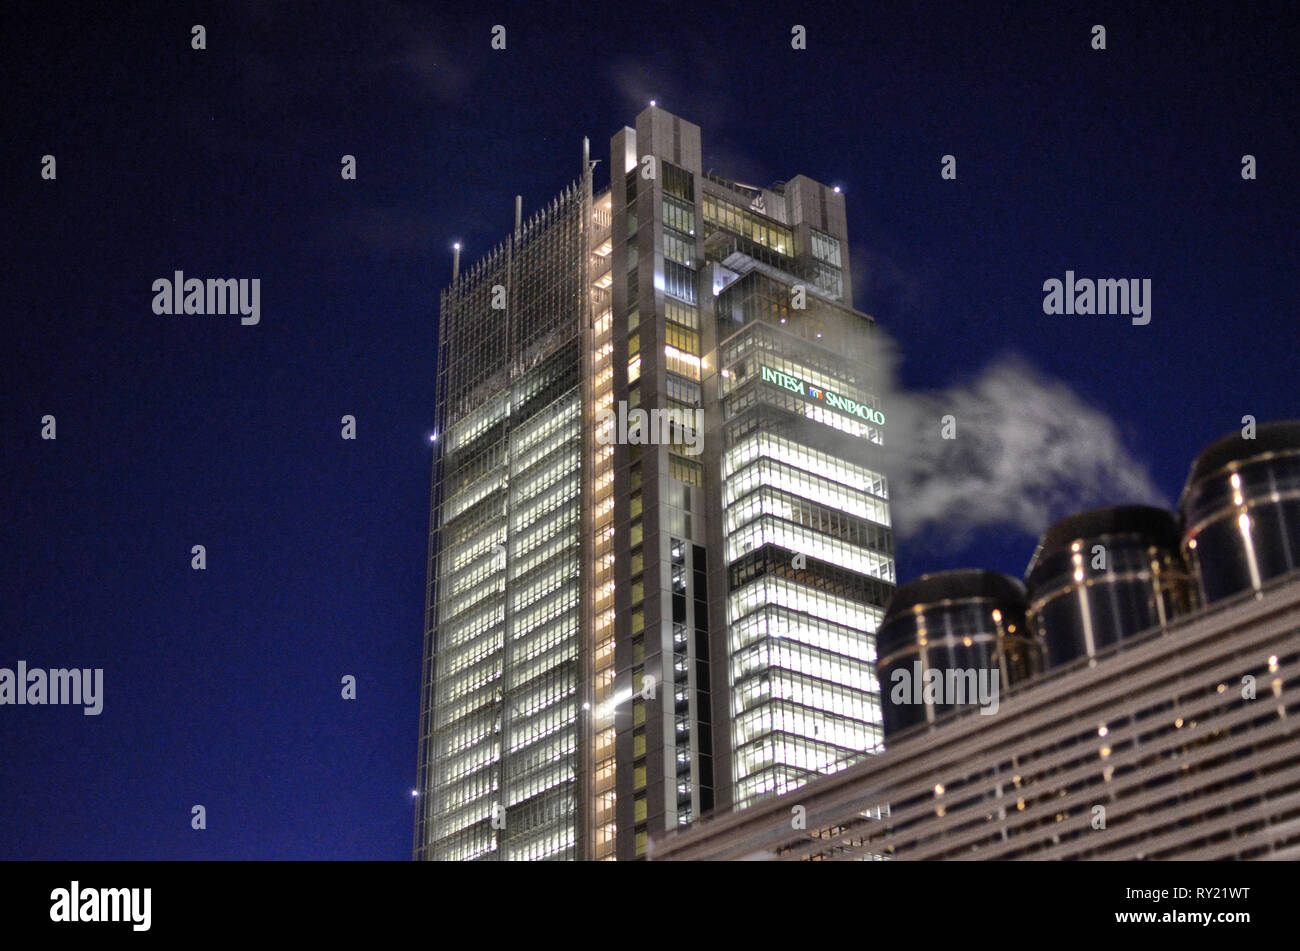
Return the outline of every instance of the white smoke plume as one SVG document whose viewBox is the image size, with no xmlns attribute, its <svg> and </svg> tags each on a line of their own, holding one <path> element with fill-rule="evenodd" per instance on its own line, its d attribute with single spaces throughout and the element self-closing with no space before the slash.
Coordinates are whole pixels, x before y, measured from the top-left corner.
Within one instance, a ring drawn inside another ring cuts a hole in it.
<svg viewBox="0 0 1300 951">
<path fill-rule="evenodd" d="M 969 383 L 930 393 L 910 393 L 892 385 L 881 394 L 890 421 L 886 428 L 886 463 L 895 531 L 903 537 L 940 533 L 946 545 L 964 547 L 974 530 L 1004 526 L 1038 536 L 1055 520 L 1085 508 L 1128 503 L 1168 506 L 1145 467 L 1126 449 L 1118 426 L 1108 415 L 1089 405 L 1064 383 L 1044 377 L 1019 356 L 1008 356 L 995 361 Z M 886 347 L 878 362 L 887 380 L 895 380 L 893 352 L 886 341 L 877 340 Z M 945 418 L 950 415 L 951 440 L 943 438 Z"/>
</svg>

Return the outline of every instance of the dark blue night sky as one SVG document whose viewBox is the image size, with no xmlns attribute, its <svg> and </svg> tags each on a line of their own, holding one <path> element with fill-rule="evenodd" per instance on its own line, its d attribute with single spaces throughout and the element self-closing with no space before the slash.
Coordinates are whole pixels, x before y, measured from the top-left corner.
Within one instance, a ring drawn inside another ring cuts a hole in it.
<svg viewBox="0 0 1300 951">
<path fill-rule="evenodd" d="M 846 188 L 859 307 L 874 315 L 901 351 L 903 385 L 919 392 L 963 385 L 1009 353 L 1114 422 L 1125 448 L 1172 504 L 1196 452 L 1251 414 L 1261 420 L 1297 417 L 1296 62 L 1291 4 L 931 3 L 664 6 L 252 2 L 9 7 L 5 15 L 3 248 L 0 667 L 104 667 L 104 708 L 0 706 L 0 859 L 409 858 L 411 843 L 438 293 L 450 276 L 450 242 L 461 239 L 469 262 L 508 233 L 516 192 L 531 212 L 579 174 L 584 134 L 607 181 L 608 139 L 651 99 L 703 128 L 705 166 L 758 185 L 803 173 Z M 1153 322 L 1044 316 L 1042 282 L 1071 270 L 1089 277 L 1150 277 Z M 1035 538 L 1021 527 L 983 526 L 960 543 L 899 541 L 899 577 L 970 564 L 1022 574 Z M 180 269 L 189 276 L 260 278 L 261 320 L 153 315 L 151 283 Z M 957 156 L 958 180 L 940 180 L 940 155 Z M 790 49 L 790 25 L 807 26 L 808 50 Z M 1089 49 L 1092 24 L 1107 26 L 1107 51 Z M 1241 155 L 1257 156 L 1258 181 L 1241 180 Z M 340 156 L 357 156 L 358 180 L 340 179 Z M 489 49 L 495 23 L 507 26 L 508 50 Z M 340 439 L 342 415 L 357 417 L 357 441 Z M 42 155 L 56 155 L 57 180 L 40 179 Z M 190 829 L 192 805 L 207 807 L 207 830 Z M 194 23 L 207 27 L 207 50 L 190 49 Z M 57 418 L 57 441 L 39 438 L 44 415 Z M 190 570 L 194 544 L 206 546 L 207 570 Z M 339 697 L 346 674 L 358 678 L 355 703 Z"/>
</svg>

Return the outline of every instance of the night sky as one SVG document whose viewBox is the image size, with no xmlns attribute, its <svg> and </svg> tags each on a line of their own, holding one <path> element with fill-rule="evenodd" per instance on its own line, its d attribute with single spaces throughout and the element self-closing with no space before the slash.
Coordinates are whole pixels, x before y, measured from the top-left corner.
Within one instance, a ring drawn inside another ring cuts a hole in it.
<svg viewBox="0 0 1300 951">
<path fill-rule="evenodd" d="M 1114 422 L 1127 450 L 1172 504 L 1196 452 L 1251 414 L 1262 420 L 1297 417 L 1296 69 L 1290 4 L 1010 4 L 586 5 L 249 2 L 7 6 L 4 26 L 3 255 L 0 666 L 104 668 L 104 713 L 87 718 L 78 707 L 0 706 L 0 859 L 410 858 L 439 289 L 450 279 L 450 242 L 463 241 L 467 264 L 509 232 L 517 192 L 531 213 L 580 173 L 582 136 L 591 136 L 599 189 L 608 181 L 608 139 L 652 99 L 703 129 L 705 167 L 760 186 L 801 173 L 845 188 L 859 306 L 896 340 L 906 388 L 925 392 L 962 384 L 1010 353 Z M 1042 282 L 1072 269 L 1084 277 L 1147 277 L 1153 281 L 1152 322 L 1044 316 Z M 154 315 L 152 282 L 177 270 L 198 278 L 260 278 L 262 319 Z M 899 578 L 970 564 L 1021 574 L 1035 541 L 1023 528 L 991 526 L 956 544 L 899 545 Z M 940 180 L 941 155 L 957 156 L 958 180 Z M 791 50 L 791 25 L 807 26 L 808 50 Z M 1241 155 L 1256 156 L 1258 180 L 1242 181 Z M 1092 24 L 1107 27 L 1107 50 L 1090 49 Z M 340 178 L 342 155 L 357 156 L 357 180 Z M 496 23 L 507 26 L 507 50 L 489 48 Z M 191 830 L 192 805 L 206 806 L 207 829 Z M 340 438 L 343 415 L 357 417 L 357 440 Z M 193 545 L 206 546 L 207 570 L 191 570 Z M 206 50 L 191 49 L 192 25 L 206 26 Z M 341 699 L 343 676 L 357 677 L 357 700 Z M 43 155 L 56 156 L 57 179 L 41 179 Z M 45 415 L 56 417 L 57 440 L 40 438 Z"/>
</svg>

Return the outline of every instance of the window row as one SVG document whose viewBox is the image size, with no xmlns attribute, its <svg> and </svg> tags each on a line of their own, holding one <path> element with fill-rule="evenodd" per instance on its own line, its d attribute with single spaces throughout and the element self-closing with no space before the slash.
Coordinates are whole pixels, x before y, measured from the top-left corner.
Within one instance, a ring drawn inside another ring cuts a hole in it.
<svg viewBox="0 0 1300 951">
<path fill-rule="evenodd" d="M 689 460 L 669 452 L 669 476 L 688 485 L 699 487 L 703 485 L 703 467 L 700 463 Z"/>
<path fill-rule="evenodd" d="M 684 404 L 688 406 L 699 407 L 702 403 L 702 392 L 699 384 L 670 373 L 666 377 L 666 394 L 670 401 Z"/>
<path fill-rule="evenodd" d="M 777 731 L 831 744 L 851 750 L 868 750 L 879 742 L 879 728 L 859 721 L 836 716 L 828 716 L 824 712 L 801 707 L 782 701 L 763 705 L 748 711 L 736 721 L 734 732 L 736 744 L 744 744 Z"/>
<path fill-rule="evenodd" d="M 786 734 L 775 734 L 738 748 L 736 752 L 737 771 L 740 776 L 777 764 L 817 772 L 826 771 L 844 756 L 844 752 L 836 747 L 804 738 Z"/>
<path fill-rule="evenodd" d="M 843 626 L 874 634 L 883 614 L 883 610 L 828 592 L 814 589 L 785 578 L 768 575 L 731 593 L 728 599 L 728 622 L 731 623 L 770 604 L 819 617 Z"/>
<path fill-rule="evenodd" d="M 693 204 L 685 202 L 666 194 L 663 200 L 663 220 L 665 227 L 670 228 L 689 236 L 695 236 L 695 213 Z"/>
<path fill-rule="evenodd" d="M 672 299 L 665 299 L 665 316 L 667 320 L 676 323 L 693 330 L 699 330 L 699 311 L 697 306 Z"/>
<path fill-rule="evenodd" d="M 810 679 L 826 681 L 869 693 L 879 693 L 873 665 L 865 661 L 827 653 L 782 638 L 763 641 L 732 655 L 731 680 L 737 682 L 754 673 L 777 668 L 802 675 Z"/>
<path fill-rule="evenodd" d="M 699 382 L 701 373 L 701 358 L 693 354 L 684 352 L 668 344 L 665 348 L 665 366 L 667 371 Z"/>
<path fill-rule="evenodd" d="M 818 262 L 814 262 L 813 269 L 813 281 L 818 288 L 837 299 L 843 300 L 843 280 L 842 271 L 838 268 L 829 266 Z"/>
<path fill-rule="evenodd" d="M 486 632 L 504 620 L 504 607 L 499 603 L 493 605 L 488 605 L 478 614 L 467 615 L 451 624 L 442 624 L 439 628 L 440 648 L 445 650 L 454 646 L 468 643 L 480 637 Z"/>
<path fill-rule="evenodd" d="M 695 258 L 695 244 L 693 239 L 680 237 L 672 232 L 664 231 L 664 255 L 667 260 L 677 262 L 688 267 L 692 265 Z"/>
<path fill-rule="evenodd" d="M 723 477 L 728 478 L 736 471 L 758 458 L 763 457 L 827 478 L 883 498 L 888 498 L 885 476 L 848 462 L 841 458 L 806 447 L 784 437 L 764 432 L 759 432 L 745 438 L 726 451 L 723 461 Z"/>
<path fill-rule="evenodd" d="M 754 242 L 786 255 L 792 255 L 794 246 L 792 230 L 770 219 L 756 214 L 706 192 L 703 197 L 703 209 L 705 222 L 742 236 Z"/>
<path fill-rule="evenodd" d="M 446 526 L 460 515 L 503 486 L 505 475 L 502 471 L 489 473 L 475 482 L 469 484 L 444 502 L 440 510 L 441 525 Z"/>
<path fill-rule="evenodd" d="M 666 294 L 678 298 L 686 303 L 694 305 L 697 300 L 697 275 L 695 271 L 684 265 L 669 259 L 664 260 L 664 290 Z"/>
<path fill-rule="evenodd" d="M 440 599 L 438 610 L 440 627 L 451 619 L 481 604 L 486 598 L 504 593 L 504 578 L 499 576 L 490 578 L 484 583 L 462 595 Z"/>
<path fill-rule="evenodd" d="M 892 538 L 890 530 L 875 523 L 802 498 L 785 493 L 771 487 L 763 486 L 726 508 L 725 531 L 731 533 L 761 515 L 772 515 L 848 543 L 871 549 L 886 554 L 892 553 Z"/>
<path fill-rule="evenodd" d="M 795 525 L 765 515 L 728 537 L 726 552 L 733 563 L 729 569 L 732 589 L 747 583 L 751 578 L 773 573 L 790 578 L 810 586 L 844 595 L 854 600 L 881 606 L 887 601 L 889 586 L 894 583 L 894 564 L 890 557 L 822 536 Z M 806 568 L 798 568 L 780 562 L 787 552 L 792 559 L 796 552 L 808 559 Z"/>
<path fill-rule="evenodd" d="M 879 700 L 878 695 L 823 681 L 812 680 L 795 673 L 774 669 L 767 674 L 750 678 L 737 684 L 733 691 L 734 711 L 737 719 L 746 711 L 771 703 L 783 701 L 824 711 L 827 716 L 841 716 L 847 719 L 874 725 L 881 722 Z"/>
<path fill-rule="evenodd" d="M 810 229 L 810 251 L 813 258 L 839 269 L 843 266 L 840 241 L 835 238 L 816 229 Z"/>
<path fill-rule="evenodd" d="M 728 478 L 725 485 L 723 503 L 725 508 L 761 485 L 771 486 L 782 491 L 807 499 L 817 499 L 827 506 L 886 527 L 890 525 L 888 507 L 885 502 L 867 493 L 792 466 L 765 458 L 759 458 L 744 469 Z"/>
<path fill-rule="evenodd" d="M 668 321 L 665 326 L 665 340 L 666 344 L 691 355 L 699 356 L 700 338 L 698 333 Z"/>
<path fill-rule="evenodd" d="M 510 570 L 511 580 L 526 577 L 538 568 L 563 554 L 576 550 L 578 542 L 578 536 L 574 526 L 569 526 L 569 530 L 555 533 L 548 544 L 528 552 L 511 563 Z"/>
<path fill-rule="evenodd" d="M 785 639 L 823 651 L 859 658 L 874 665 L 876 654 L 873 638 L 869 635 L 816 618 L 804 615 L 797 615 L 774 607 L 747 616 L 730 627 L 729 650 L 736 651 L 771 637 Z"/>
<path fill-rule="evenodd" d="M 690 203 L 694 203 L 694 176 L 688 171 L 666 161 L 660 161 L 663 180 L 663 190 L 667 195 L 677 197 Z"/>
</svg>

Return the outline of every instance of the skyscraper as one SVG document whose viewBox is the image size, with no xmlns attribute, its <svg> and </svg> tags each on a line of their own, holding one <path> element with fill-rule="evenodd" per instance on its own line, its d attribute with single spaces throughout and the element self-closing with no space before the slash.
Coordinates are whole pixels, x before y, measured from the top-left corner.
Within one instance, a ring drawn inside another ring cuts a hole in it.
<svg viewBox="0 0 1300 951">
<path fill-rule="evenodd" d="M 442 293 L 415 857 L 439 859 L 634 859 L 644 854 L 649 834 L 843 768 L 879 746 L 880 712 L 874 673 L 874 633 L 895 581 L 887 492 L 879 457 L 885 420 L 874 380 L 871 318 L 853 309 L 844 202 L 840 191 L 802 176 L 763 189 L 734 182 L 702 167 L 700 128 L 652 105 L 611 139 L 608 189 L 596 193 L 587 155 L 580 178 L 526 223 L 516 211 L 516 231 Z"/>
</svg>

